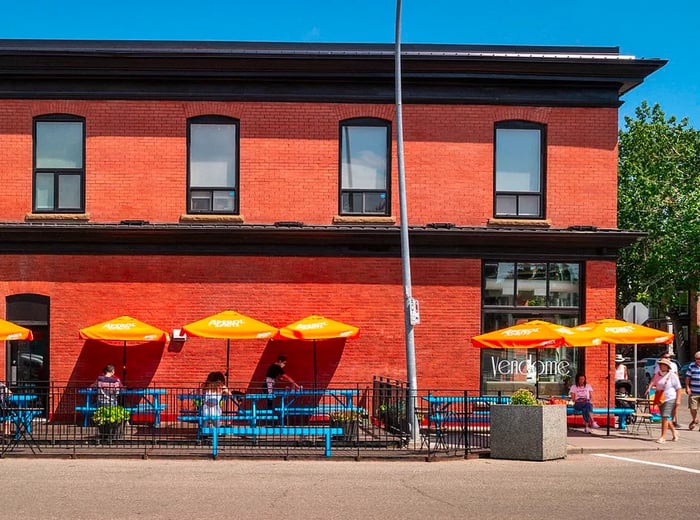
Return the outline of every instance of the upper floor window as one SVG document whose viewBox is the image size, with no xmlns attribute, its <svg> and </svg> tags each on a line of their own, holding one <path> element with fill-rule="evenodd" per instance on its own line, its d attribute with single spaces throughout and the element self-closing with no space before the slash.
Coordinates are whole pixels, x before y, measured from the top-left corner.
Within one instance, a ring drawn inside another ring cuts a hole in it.
<svg viewBox="0 0 700 520">
<path fill-rule="evenodd" d="M 84 212 L 85 158 L 85 123 L 83 118 L 66 115 L 41 116 L 34 120 L 34 133 L 33 212 Z"/>
<path fill-rule="evenodd" d="M 227 117 L 217 116 L 201 116 L 188 120 L 188 213 L 205 213 L 238 214 L 239 210 L 238 173 L 239 169 L 239 121 Z"/>
<path fill-rule="evenodd" d="M 391 131 L 390 122 L 378 119 L 353 119 L 340 122 L 340 214 L 349 215 L 388 215 L 390 211 L 390 180 L 387 175 L 390 170 L 390 155 Z"/>
<path fill-rule="evenodd" d="M 495 134 L 495 216 L 517 218 L 544 218 L 545 129 L 543 125 L 518 121 L 496 123 Z"/>
</svg>

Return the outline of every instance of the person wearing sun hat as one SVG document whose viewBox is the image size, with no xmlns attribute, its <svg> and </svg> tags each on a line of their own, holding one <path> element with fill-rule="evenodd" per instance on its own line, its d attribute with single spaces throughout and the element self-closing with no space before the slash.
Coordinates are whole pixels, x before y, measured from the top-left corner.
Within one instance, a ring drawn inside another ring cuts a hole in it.
<svg viewBox="0 0 700 520">
<path fill-rule="evenodd" d="M 655 374 L 648 388 L 655 388 L 657 393 L 662 392 L 661 402 L 659 408 L 661 419 L 661 432 L 660 437 L 655 441 L 658 443 L 666 443 L 665 435 L 667 430 L 671 430 L 673 442 L 678 440 L 678 435 L 673 421 L 669 419 L 675 416 L 681 400 L 681 385 L 677 374 L 671 371 L 671 367 L 672 363 L 670 359 L 662 358 L 658 361 L 659 369 L 659 373 Z"/>
<path fill-rule="evenodd" d="M 615 381 L 624 380 L 628 380 L 628 373 L 626 365 L 624 365 L 625 358 L 621 354 L 617 354 L 615 358 Z"/>
<path fill-rule="evenodd" d="M 678 367 L 676 363 L 672 361 L 672 354 L 667 351 L 662 353 L 659 359 L 667 359 L 670 363 L 670 371 L 678 376 Z M 679 428 L 680 426 L 677 420 L 677 408 L 676 408 L 673 415 L 672 419 L 674 427 Z M 654 367 L 654 374 L 659 374 L 659 365 L 658 360 Z M 650 389 L 648 387 L 647 391 Z"/>
<path fill-rule="evenodd" d="M 688 398 L 688 405 L 692 419 L 689 425 L 689 430 L 693 430 L 698 423 L 698 419 L 697 415 L 700 402 L 700 351 L 695 353 L 694 362 L 690 364 L 687 370 L 685 380 L 685 387 Z"/>
</svg>

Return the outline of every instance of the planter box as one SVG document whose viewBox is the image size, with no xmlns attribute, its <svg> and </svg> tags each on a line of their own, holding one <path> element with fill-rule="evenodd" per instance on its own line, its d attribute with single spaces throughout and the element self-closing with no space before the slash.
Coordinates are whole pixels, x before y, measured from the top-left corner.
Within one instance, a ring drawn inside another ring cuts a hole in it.
<svg viewBox="0 0 700 520">
<path fill-rule="evenodd" d="M 99 437 L 101 441 L 105 442 L 110 443 L 116 440 L 123 438 L 124 430 L 124 421 L 119 423 L 111 423 L 98 426 Z"/>
<path fill-rule="evenodd" d="M 330 421 L 330 427 L 343 429 L 343 434 L 341 437 L 342 440 L 347 441 L 353 441 L 357 439 L 358 431 L 358 421 L 354 420 L 346 420 L 344 421 Z"/>
<path fill-rule="evenodd" d="M 499 405 L 493 404 L 490 409 L 491 421 L 491 458 L 541 461 L 565 458 L 567 449 L 567 418 L 565 405 L 524 406 L 520 405 Z"/>
</svg>

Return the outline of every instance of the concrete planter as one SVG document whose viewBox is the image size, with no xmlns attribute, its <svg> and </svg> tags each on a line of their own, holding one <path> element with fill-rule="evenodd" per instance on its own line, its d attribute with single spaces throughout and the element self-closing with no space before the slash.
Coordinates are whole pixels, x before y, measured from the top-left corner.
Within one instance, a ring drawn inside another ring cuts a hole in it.
<svg viewBox="0 0 700 520">
<path fill-rule="evenodd" d="M 491 458 L 541 461 L 565 458 L 567 449 L 567 426 L 566 405 L 529 406 L 525 405 L 499 405 L 493 404 L 490 409 L 491 449 Z"/>
</svg>

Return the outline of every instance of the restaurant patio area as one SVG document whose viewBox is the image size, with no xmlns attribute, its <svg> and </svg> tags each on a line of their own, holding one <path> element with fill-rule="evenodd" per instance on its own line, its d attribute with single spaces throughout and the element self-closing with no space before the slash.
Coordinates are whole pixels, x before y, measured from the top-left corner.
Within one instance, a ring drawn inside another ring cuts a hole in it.
<svg viewBox="0 0 700 520">
<path fill-rule="evenodd" d="M 484 411 L 467 403 L 478 396 L 478 392 L 435 390 L 418 391 L 415 408 L 416 435 L 411 438 L 409 419 L 406 414 L 409 395 L 404 383 L 379 377 L 370 382 L 339 387 L 276 393 L 273 398 L 240 385 L 242 393 L 236 395 L 236 401 L 222 401 L 222 415 L 214 418 L 199 415 L 198 410 L 201 388 L 194 386 L 130 388 L 121 392 L 119 410 L 128 412 L 128 420 L 116 419 L 115 425 L 97 424 L 100 407 L 94 402 L 94 391 L 87 385 L 52 385 L 48 388 L 13 389 L 16 402 L 4 415 L 5 433 L 2 438 L 3 456 L 108 457 L 183 457 L 224 458 L 229 457 L 312 458 L 340 457 L 356 459 L 378 457 L 461 457 L 488 452 L 489 432 L 487 419 L 477 422 L 467 421 L 468 427 L 464 429 L 465 408 L 478 415 Z M 449 410 L 439 424 L 429 420 L 429 396 L 449 396 Z"/>
</svg>

